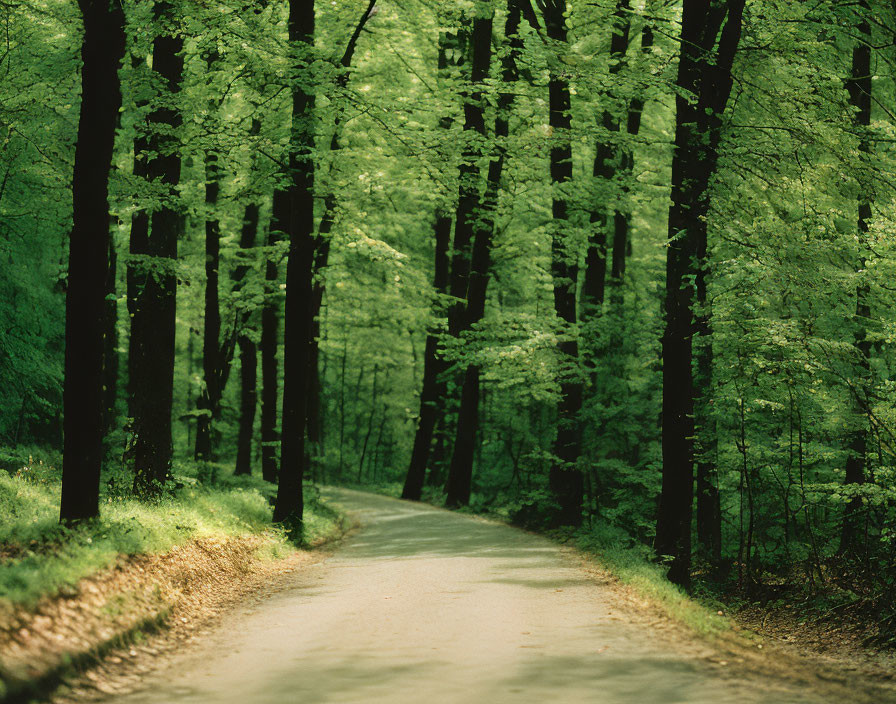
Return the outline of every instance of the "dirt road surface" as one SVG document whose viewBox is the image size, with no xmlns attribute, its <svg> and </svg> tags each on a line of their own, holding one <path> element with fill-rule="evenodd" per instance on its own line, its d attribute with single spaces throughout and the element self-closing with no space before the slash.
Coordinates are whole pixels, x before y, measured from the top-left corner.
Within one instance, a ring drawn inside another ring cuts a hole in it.
<svg viewBox="0 0 896 704">
<path fill-rule="evenodd" d="M 713 648 L 657 622 L 657 616 L 620 603 L 618 589 L 584 568 L 574 555 L 546 539 L 477 518 L 363 493 L 332 489 L 324 495 L 358 516 L 362 527 L 329 560 L 289 576 L 290 584 L 263 602 L 239 609 L 222 619 L 215 628 L 171 658 L 132 695 L 114 698 L 120 704 L 191 704 L 378 703 L 403 704 L 538 702 L 622 704 L 790 704 L 826 701 L 795 682 L 747 672 L 719 659 Z"/>
</svg>

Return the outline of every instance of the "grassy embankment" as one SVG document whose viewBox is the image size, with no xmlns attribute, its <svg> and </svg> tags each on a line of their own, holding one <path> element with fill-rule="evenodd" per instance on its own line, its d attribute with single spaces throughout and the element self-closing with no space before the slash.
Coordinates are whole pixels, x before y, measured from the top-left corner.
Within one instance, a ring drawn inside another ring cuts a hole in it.
<svg viewBox="0 0 896 704">
<path fill-rule="evenodd" d="M 164 553 L 176 547 L 202 538 L 236 539 L 254 536 L 263 537 L 258 557 L 269 560 L 285 556 L 298 548 L 284 532 L 271 525 L 270 497 L 275 488 L 255 477 L 236 477 L 214 469 L 203 471 L 193 463 L 178 465 L 175 474 L 177 488 L 150 502 L 143 502 L 115 490 L 115 482 L 108 481 L 104 484 L 100 518 L 70 529 L 58 523 L 60 484 L 56 463 L 29 456 L 14 470 L 0 471 L 0 605 L 7 609 L 34 605 L 40 598 L 69 591 L 80 580 L 104 569 L 129 556 Z M 302 544 L 311 547 L 340 533 L 340 517 L 322 504 L 313 501 L 307 509 Z M 127 484 L 125 476 L 118 484 Z"/>
<path fill-rule="evenodd" d="M 254 477 L 233 477 L 225 467 L 184 463 L 175 467 L 175 482 L 156 500 L 142 502 L 129 495 L 130 477 L 125 473 L 104 477 L 100 518 L 69 528 L 58 523 L 60 488 L 58 458 L 17 457 L 0 452 L 0 702 L 25 702 L 51 694 L 68 676 L 99 661 L 109 651 L 137 642 L 166 622 L 200 624 L 230 599 L 238 598 L 242 584 L 253 585 L 263 576 L 289 570 L 312 557 L 301 549 L 320 545 L 345 533 L 344 518 L 315 499 L 316 492 L 309 490 L 301 541 L 294 541 L 287 532 L 272 525 L 271 497 L 276 488 Z"/>
</svg>

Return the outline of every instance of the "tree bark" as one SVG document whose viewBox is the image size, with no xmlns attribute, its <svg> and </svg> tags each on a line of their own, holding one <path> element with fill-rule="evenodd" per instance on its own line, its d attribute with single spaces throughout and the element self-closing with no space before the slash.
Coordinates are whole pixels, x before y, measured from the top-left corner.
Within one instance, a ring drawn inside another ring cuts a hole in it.
<svg viewBox="0 0 896 704">
<path fill-rule="evenodd" d="M 60 521 L 71 522 L 98 516 L 99 485 L 103 458 L 104 410 L 102 385 L 106 318 L 97 311 L 104 311 L 110 242 L 108 188 L 121 95 L 118 71 L 125 48 L 124 16 L 121 6 L 98 0 L 80 0 L 84 28 L 82 47 L 82 94 L 73 179 L 73 225 L 70 237 L 66 305 L 66 341 L 64 393 L 64 456 Z"/>
<path fill-rule="evenodd" d="M 221 344 L 221 321 L 219 293 L 220 243 L 220 223 L 215 211 L 220 189 L 218 154 L 211 149 L 206 155 L 205 203 L 206 207 L 205 236 L 205 280 L 203 343 L 203 387 L 197 400 L 197 423 L 194 458 L 198 461 L 212 461 L 212 426 L 218 415 L 223 390 L 221 386 L 221 367 L 223 363 Z"/>
<path fill-rule="evenodd" d="M 678 82 L 675 148 L 673 159 L 665 306 L 666 324 L 662 342 L 663 356 L 662 481 L 655 546 L 658 555 L 671 557 L 669 580 L 686 587 L 690 581 L 692 508 L 694 496 L 694 383 L 692 339 L 694 335 L 695 295 L 692 280 L 705 265 L 706 237 L 710 182 L 716 168 L 722 119 L 732 87 L 732 65 L 741 35 L 744 0 L 713 2 L 709 0 L 684 0 Z"/>
<path fill-rule="evenodd" d="M 145 263 L 135 261 L 135 257 L 146 255 L 148 250 L 149 232 L 149 213 L 146 208 L 135 209 L 131 217 L 128 257 L 126 268 L 126 286 L 127 304 L 129 320 L 133 320 L 139 306 L 139 295 L 145 285 L 147 276 Z M 139 338 L 143 331 L 139 326 L 131 324 L 129 332 L 129 349 L 127 359 L 127 395 L 128 413 L 131 425 L 130 430 L 133 438 L 136 410 L 134 401 L 136 393 L 135 383 L 139 366 L 140 351 L 144 348 L 145 343 Z M 136 179 L 145 179 L 147 175 L 147 165 L 146 156 L 149 146 L 147 135 L 138 129 L 133 145 L 134 154 L 133 165 L 133 174 Z M 145 63 L 145 57 L 135 54 L 131 54 L 131 69 L 136 73 Z"/>
<path fill-rule="evenodd" d="M 869 21 L 863 16 L 858 25 L 859 43 L 853 48 L 851 75 L 846 84 L 851 104 L 855 109 L 855 125 L 860 134 L 860 151 L 864 157 L 870 157 L 869 129 L 871 122 L 872 96 L 871 29 Z M 858 414 L 862 414 L 869 395 L 871 344 L 867 337 L 866 323 L 870 319 L 869 292 L 868 284 L 860 283 L 856 290 L 856 327 L 854 337 L 854 349 L 858 359 L 857 374 Z M 866 482 L 867 427 L 863 418 L 862 427 L 854 431 L 849 439 L 844 481 L 847 486 L 860 486 Z M 843 554 L 856 553 L 860 548 L 860 538 L 863 531 L 863 500 L 857 496 L 849 500 L 844 511 L 839 550 Z M 872 212 L 871 190 L 863 186 L 858 204 L 858 221 L 859 245 L 863 250 L 867 247 L 867 239 Z M 867 264 L 864 250 L 858 268 L 864 270 Z M 863 12 L 868 13 L 868 3 L 860 1 L 859 6 Z"/>
<path fill-rule="evenodd" d="M 484 196 L 478 208 L 472 212 L 474 237 L 464 329 L 469 330 L 484 318 L 487 290 L 490 277 L 492 243 L 499 191 L 507 156 L 507 140 L 509 136 L 509 114 L 514 98 L 512 91 L 505 90 L 499 96 L 495 122 L 493 151 L 489 165 Z M 467 505 L 470 499 L 475 451 L 479 445 L 480 367 L 470 363 L 465 370 L 453 453 L 449 469 L 447 506 Z M 519 0 L 508 0 L 504 34 L 510 48 L 502 62 L 502 80 L 507 87 L 518 80 L 517 60 L 522 46 L 518 35 L 521 18 L 521 6 Z M 487 37 L 477 36 L 478 27 L 474 27 L 474 80 L 486 80 L 489 68 L 492 20 L 476 20 L 487 23 L 481 33 L 487 32 Z M 482 60 L 485 64 L 483 73 L 477 77 L 477 50 L 482 53 L 489 52 Z M 479 43 L 488 41 L 488 47 L 477 48 Z M 484 120 L 482 126 L 484 138 Z"/>
<path fill-rule="evenodd" d="M 568 204 L 562 187 L 572 179 L 572 156 L 569 132 L 571 127 L 571 97 L 567 77 L 553 70 L 549 77 L 549 123 L 553 131 L 553 143 L 550 154 L 550 173 L 554 191 L 552 202 L 553 231 L 551 263 L 556 314 L 565 324 L 567 337 L 557 345 L 561 356 L 575 368 L 561 382 L 560 401 L 558 405 L 557 434 L 553 448 L 554 460 L 549 472 L 549 487 L 560 508 L 553 520 L 554 525 L 580 526 L 584 486 L 583 477 L 577 466 L 581 448 L 581 441 L 578 417 L 582 404 L 582 383 L 578 372 L 579 354 L 577 338 L 577 312 L 578 255 L 567 250 L 568 220 Z M 561 45 L 568 42 L 566 19 L 567 7 L 566 0 L 539 0 L 548 37 Z"/>
<path fill-rule="evenodd" d="M 480 169 L 476 163 L 484 149 L 475 142 L 468 150 L 461 169 L 459 204 L 456 222 L 455 245 L 456 262 L 458 237 L 466 247 L 471 239 L 473 248 L 469 260 L 465 260 L 459 281 L 466 279 L 465 306 L 455 310 L 453 322 L 457 336 L 472 329 L 484 316 L 491 264 L 491 248 L 498 191 L 506 155 L 505 142 L 508 132 L 507 112 L 511 98 L 505 91 L 498 113 L 493 151 L 489 166 L 484 197 L 479 196 Z M 479 423 L 480 371 L 478 364 L 468 363 L 464 373 L 453 451 L 448 475 L 446 506 L 455 508 L 469 503 L 471 493 L 474 456 Z M 473 55 L 471 81 L 474 88 L 470 99 L 465 105 L 465 131 L 474 130 L 483 142 L 486 137 L 484 97 L 482 87 L 490 72 L 493 18 L 475 18 L 472 33 Z M 510 34 L 517 34 L 519 17 L 511 5 L 507 23 L 516 22 L 516 27 L 511 26 Z M 453 321 L 449 315 L 449 329 Z"/>
<path fill-rule="evenodd" d="M 441 411 L 438 404 L 444 400 L 445 389 L 441 377 L 445 370 L 445 366 L 439 354 L 439 337 L 437 331 L 430 331 L 427 336 L 424 354 L 424 366 L 419 418 L 409 467 L 402 493 L 404 499 L 419 501 L 421 497 L 437 419 Z M 435 228 L 435 271 L 433 283 L 437 295 L 446 295 L 449 275 L 449 255 L 452 220 L 451 216 L 443 213 L 437 216 Z"/>
<path fill-rule="evenodd" d="M 583 318 L 595 314 L 603 304 L 605 295 L 607 256 L 608 205 L 603 200 L 593 208 L 590 218 L 591 228 L 586 259 L 582 294 L 583 298 Z M 629 41 L 630 25 L 630 0 L 618 0 L 614 16 L 614 29 L 611 36 L 609 73 L 612 77 L 616 75 L 623 69 Z M 593 170 L 593 179 L 602 181 L 605 190 L 615 178 L 617 171 L 621 166 L 619 150 L 610 137 L 597 142 Z M 620 132 L 620 119 L 612 109 L 605 109 L 602 118 L 602 125 L 609 133 Z M 616 248 L 614 235 L 614 269 L 616 264 Z M 614 99 L 612 90 L 608 98 Z"/>
<path fill-rule="evenodd" d="M 281 464 L 273 521 L 287 523 L 297 529 L 301 524 L 303 513 L 303 480 L 306 461 L 304 451 L 307 414 L 307 398 L 313 315 L 314 211 L 314 163 L 313 159 L 314 141 L 312 122 L 314 95 L 307 91 L 303 83 L 295 82 L 292 88 L 292 122 L 290 142 L 288 199 L 289 205 L 288 233 L 289 237 L 284 333 L 284 382 L 281 435 Z M 299 55 L 300 71 L 311 64 L 314 41 L 315 17 L 313 0 L 291 0 L 288 24 L 290 44 Z"/>
<path fill-rule="evenodd" d="M 444 406 L 447 389 L 442 377 L 447 367 L 439 354 L 439 332 L 432 330 L 427 334 L 424 353 L 424 365 L 419 416 L 411 458 L 402 493 L 402 499 L 420 501 L 432 449 L 432 444 L 437 424 L 444 413 Z M 435 223 L 434 272 L 433 286 L 437 297 L 442 297 L 448 293 L 451 273 L 450 260 L 451 239 L 453 219 L 451 214 L 445 210 L 438 210 Z M 439 36 L 438 73 L 443 76 L 449 67 L 447 34 L 443 33 Z M 440 121 L 440 127 L 447 131 L 452 123 L 451 117 L 443 117 Z M 443 304 L 437 299 L 432 312 L 437 315 L 442 314 Z"/>
<path fill-rule="evenodd" d="M 240 353 L 240 415 L 236 463 L 234 473 L 239 475 L 252 473 L 252 444 L 257 404 L 257 346 L 253 338 L 244 333 L 239 335 L 238 342 Z M 251 203 L 245 207 L 240 243 L 240 247 L 245 253 L 255 248 L 259 219 L 259 204 Z M 235 285 L 242 282 L 249 269 L 246 265 L 241 265 L 234 273 L 233 277 Z"/>
<path fill-rule="evenodd" d="M 260 343 L 262 370 L 261 416 L 260 423 L 261 441 L 262 475 L 265 480 L 273 483 L 277 481 L 279 473 L 279 460 L 277 450 L 279 435 L 277 431 L 277 404 L 279 392 L 278 348 L 279 326 L 279 266 L 273 254 L 269 254 L 266 262 L 265 273 L 266 286 L 265 299 L 262 311 L 262 327 Z M 289 216 L 287 193 L 278 189 L 274 192 L 272 208 L 272 218 L 268 233 L 266 245 L 270 250 L 281 241 L 281 235 L 285 230 Z"/>
<path fill-rule="evenodd" d="M 168 94 L 160 107 L 150 114 L 149 151 L 155 155 L 147 162 L 147 177 L 166 186 L 170 194 L 151 216 L 145 253 L 147 260 L 142 276 L 142 287 L 138 282 L 132 324 L 131 354 L 135 355 L 132 365 L 135 492 L 144 495 L 156 494 L 169 476 L 172 454 L 172 423 L 171 419 L 174 373 L 176 296 L 177 279 L 174 269 L 177 257 L 177 240 L 182 227 L 182 217 L 170 199 L 175 199 L 181 171 L 181 162 L 176 134 L 181 124 L 181 116 L 174 103 L 180 89 L 183 71 L 183 39 L 173 34 L 160 33 L 153 42 L 153 71 L 158 74 Z M 162 0 L 154 5 L 155 20 L 168 25 L 174 25 L 174 11 L 171 3 Z"/>
<path fill-rule="evenodd" d="M 583 303 L 582 314 L 583 321 L 598 316 L 604 303 L 607 284 L 611 285 L 611 302 L 618 307 L 623 302 L 622 285 L 624 280 L 627 260 L 631 247 L 629 235 L 630 225 L 630 212 L 624 204 L 613 209 L 611 245 L 612 251 L 609 282 L 607 276 L 608 235 L 610 231 L 608 216 L 609 210 L 605 203 L 598 203 L 591 215 L 591 232 L 586 258 L 582 292 Z M 630 178 L 634 165 L 632 150 L 625 146 L 617 146 L 609 139 L 597 143 L 593 172 L 594 178 L 610 183 L 620 175 L 624 178 Z M 616 75 L 624 68 L 630 33 L 630 0 L 619 0 L 614 17 L 615 29 L 611 38 L 610 55 L 611 59 L 610 74 Z M 639 135 L 644 99 L 634 97 L 629 101 L 626 111 L 626 132 L 633 137 Z M 619 132 L 621 124 L 620 117 L 608 109 L 603 115 L 603 125 L 609 132 Z M 652 28 L 647 24 L 641 32 L 641 53 L 647 53 L 652 49 L 654 41 Z M 628 186 L 622 186 L 622 196 L 628 191 Z"/>
</svg>

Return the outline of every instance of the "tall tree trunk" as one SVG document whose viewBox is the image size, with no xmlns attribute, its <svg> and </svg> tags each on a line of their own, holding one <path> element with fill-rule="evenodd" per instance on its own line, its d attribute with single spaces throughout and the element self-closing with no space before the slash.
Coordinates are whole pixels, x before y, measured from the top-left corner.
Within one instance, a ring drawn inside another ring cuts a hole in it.
<svg viewBox="0 0 896 704">
<path fill-rule="evenodd" d="M 485 194 L 478 208 L 469 214 L 473 219 L 474 239 L 464 329 L 469 330 L 484 317 L 491 265 L 491 251 L 498 196 L 507 155 L 507 139 L 509 135 L 509 114 L 514 98 L 512 91 L 506 90 L 499 95 L 495 124 L 495 139 L 487 176 Z M 453 453 L 449 469 L 447 506 L 467 505 L 470 499 L 474 458 L 479 433 L 480 367 L 470 363 L 465 370 Z M 521 47 L 518 33 L 521 16 L 521 7 L 518 0 L 509 0 L 504 32 L 510 47 L 502 62 L 502 79 L 507 87 L 518 80 L 517 61 Z M 473 79 L 475 83 L 486 79 L 489 71 L 492 27 L 492 20 L 478 20 L 474 28 L 474 46 Z M 480 115 L 480 133 L 485 136 L 484 115 Z M 474 94 L 474 101 L 481 101 L 481 94 Z M 477 24 L 481 22 L 485 25 L 481 29 Z"/>
<path fill-rule="evenodd" d="M 139 296 L 146 282 L 147 272 L 144 263 L 135 261 L 134 256 L 147 255 L 149 235 L 149 213 L 144 207 L 134 210 L 131 221 L 128 252 L 129 256 L 126 266 L 126 289 L 128 317 L 132 321 L 139 304 Z M 127 393 L 128 415 L 132 423 L 130 430 L 133 435 L 133 420 L 136 415 L 134 400 L 136 392 L 135 385 L 139 364 L 140 350 L 146 345 L 139 337 L 143 330 L 130 324 L 128 344 L 129 348 L 127 359 Z M 133 143 L 134 157 L 132 171 L 136 180 L 145 179 L 148 173 L 146 156 L 149 146 L 147 135 L 138 130 Z M 133 52 L 131 56 L 131 69 L 135 75 L 145 64 L 145 57 Z M 142 104 L 138 103 L 138 108 L 143 108 Z"/>
<path fill-rule="evenodd" d="M 555 525 L 580 526 L 584 487 L 583 476 L 577 466 L 581 449 L 581 440 L 578 417 L 582 404 L 582 384 L 578 370 L 577 314 L 578 254 L 568 250 L 568 204 L 563 188 L 572 178 L 572 158 L 570 137 L 571 119 L 570 115 L 571 99 L 568 81 L 562 74 L 552 71 L 549 80 L 549 122 L 553 132 L 553 143 L 550 154 L 550 171 L 554 192 L 552 202 L 553 231 L 552 236 L 552 273 L 556 314 L 565 323 L 566 337 L 558 346 L 560 354 L 573 368 L 561 382 L 561 395 L 557 410 L 557 434 L 553 449 L 554 459 L 549 474 L 549 487 L 560 508 L 554 519 Z M 566 0 L 544 0 L 539 2 L 545 22 L 547 34 L 554 41 L 563 44 L 568 42 L 566 19 L 567 7 Z"/>
<path fill-rule="evenodd" d="M 177 243 L 182 224 L 180 213 L 167 198 L 163 205 L 152 214 L 145 252 L 147 262 L 137 287 L 132 324 L 131 353 L 134 357 L 132 365 L 135 491 L 141 494 L 154 494 L 169 477 L 172 453 L 172 407 L 174 372 L 176 295 L 177 282 L 174 268 L 177 257 Z M 174 103 L 180 88 L 183 71 L 183 40 L 171 29 L 155 37 L 153 44 L 153 71 L 158 74 L 167 92 L 161 105 L 150 116 L 149 152 L 154 154 L 147 164 L 147 178 L 164 184 L 173 200 L 180 180 L 181 162 L 176 134 L 182 119 Z M 172 3 L 160 1 L 154 5 L 154 15 L 160 26 L 172 27 L 176 24 Z"/>
<path fill-rule="evenodd" d="M 218 154 L 211 149 L 206 155 L 205 203 L 206 207 L 205 234 L 205 280 L 203 343 L 203 387 L 197 400 L 198 410 L 194 457 L 198 461 L 210 461 L 214 459 L 212 452 L 212 426 L 217 416 L 222 394 L 221 381 L 222 352 L 221 345 L 221 321 L 219 291 L 220 245 L 220 224 L 216 212 L 217 202 L 220 189 Z"/>
<path fill-rule="evenodd" d="M 692 340 L 694 335 L 695 295 L 692 280 L 705 265 L 699 254 L 706 252 L 707 216 L 709 209 L 709 186 L 716 167 L 722 120 L 732 86 L 732 65 L 741 35 L 744 0 L 684 0 L 679 64 L 675 148 L 673 159 L 665 308 L 666 324 L 663 340 L 663 400 L 662 439 L 663 467 L 655 546 L 657 554 L 672 558 L 668 577 L 676 583 L 687 587 L 690 579 L 691 533 L 694 492 L 694 385 Z"/>
<path fill-rule="evenodd" d="M 591 228 L 586 256 L 583 286 L 583 318 L 596 314 L 604 303 L 606 282 L 608 214 L 611 210 L 603 198 L 590 213 Z M 630 28 L 630 0 L 618 0 L 614 16 L 614 26 L 610 44 L 610 75 L 615 76 L 622 70 L 628 48 Z M 592 176 L 601 182 L 604 199 L 621 166 L 619 149 L 610 135 L 597 142 Z M 620 129 L 620 120 L 615 109 L 608 108 L 603 111 L 602 127 L 610 133 L 617 133 Z M 616 247 L 614 235 L 613 262 L 616 269 Z M 615 97 L 611 90 L 608 97 L 612 102 Z M 614 217 L 614 227 L 618 224 Z"/>
<path fill-rule="evenodd" d="M 624 284 L 627 262 L 632 250 L 630 234 L 631 222 L 631 209 L 627 198 L 630 188 L 628 184 L 634 169 L 634 155 L 631 146 L 624 146 L 619 156 L 619 172 L 625 180 L 621 192 L 621 197 L 626 201 L 618 205 L 613 218 L 613 245 L 610 277 L 611 293 L 611 303 L 618 308 L 624 303 Z M 634 97 L 629 101 L 627 108 L 626 133 L 633 137 L 639 135 L 644 105 L 644 98 Z M 651 51 L 654 43 L 654 35 L 651 25 L 646 25 L 641 32 L 641 52 L 646 55 Z"/>
<path fill-rule="evenodd" d="M 424 366 L 419 417 L 410 464 L 403 489 L 402 498 L 417 501 L 421 499 L 437 418 L 441 411 L 437 404 L 444 400 L 445 389 L 441 376 L 446 368 L 439 354 L 439 337 L 437 331 L 430 331 L 427 336 L 424 354 Z M 449 273 L 449 255 L 452 221 L 451 215 L 441 213 L 437 216 L 435 228 L 435 270 L 433 283 L 436 294 L 441 296 L 447 293 Z"/>
<path fill-rule="evenodd" d="M 860 151 L 864 157 L 870 156 L 869 129 L 871 122 L 872 96 L 871 29 L 869 22 L 864 14 L 858 24 L 859 43 L 853 48 L 851 77 L 846 84 L 852 106 L 856 108 L 855 119 L 856 128 L 860 135 Z M 868 302 L 869 289 L 866 283 L 859 283 L 856 292 L 856 323 L 854 347 L 858 358 L 856 392 L 859 396 L 856 403 L 858 414 L 864 415 L 869 396 L 871 344 L 867 337 L 866 324 L 870 317 L 870 308 Z M 864 484 L 866 480 L 867 424 L 863 418 L 861 427 L 853 432 L 849 440 L 849 455 L 846 462 L 844 484 L 854 486 Z M 860 548 L 859 541 L 862 532 L 863 516 L 863 500 L 856 496 L 847 503 L 843 519 L 840 544 L 840 550 L 842 554 L 854 553 Z M 858 207 L 858 221 L 859 245 L 862 249 L 859 267 L 863 271 L 867 265 L 866 258 L 867 238 L 872 212 L 872 203 L 868 187 L 862 187 Z M 860 0 L 859 5 L 863 13 L 868 13 L 868 3 Z"/>
<path fill-rule="evenodd" d="M 430 444 L 428 464 L 430 468 L 429 486 L 443 486 L 442 474 L 447 472 L 453 448 L 449 438 L 453 437 L 456 426 L 455 407 L 457 403 L 456 392 L 462 385 L 463 374 L 446 374 L 450 366 L 439 357 L 438 362 L 442 367 L 436 371 L 437 385 L 436 389 L 437 399 L 432 405 L 437 410 L 434 429 L 435 442 Z M 458 333 L 457 315 L 463 308 L 467 290 L 467 281 L 470 262 L 469 239 L 464 243 L 467 233 L 458 233 L 456 221 L 454 227 L 454 240 L 449 242 L 447 294 L 454 296 L 459 291 L 464 298 L 453 305 L 449 304 L 441 312 L 447 319 L 448 334 L 453 337 Z M 461 71 L 470 63 L 471 32 L 469 24 L 464 18 L 457 31 L 440 33 L 439 43 L 440 65 L 444 64 L 445 68 L 453 67 Z M 449 116 L 443 116 L 440 123 L 442 129 L 449 130 L 454 121 Z M 442 226 L 451 227 L 449 215 L 445 211 L 441 216 L 448 218 L 449 222 L 443 222 Z M 455 220 L 460 210 L 459 203 L 454 212 Z M 464 172 L 462 164 L 458 171 L 462 178 Z M 458 190 L 462 187 L 459 181 Z"/>
<path fill-rule="evenodd" d="M 125 48 L 124 16 L 121 6 L 98 0 L 80 0 L 84 28 L 82 47 L 82 94 L 73 179 L 73 226 L 70 236 L 66 307 L 66 341 L 64 394 L 64 448 L 60 521 L 69 522 L 98 516 L 99 485 L 103 456 L 104 409 L 102 384 L 104 350 L 105 316 L 96 313 L 104 310 L 109 250 L 109 220 L 108 187 L 121 94 L 118 72 Z"/>
<path fill-rule="evenodd" d="M 240 355 L 240 415 L 235 475 L 251 474 L 252 464 L 252 442 L 257 406 L 257 345 L 250 335 L 243 333 L 238 336 Z M 259 220 L 259 204 L 251 203 L 245 207 L 240 243 L 240 247 L 246 254 L 255 247 Z M 248 265 L 242 265 L 233 273 L 234 282 L 242 282 L 248 271 Z"/>
<path fill-rule="evenodd" d="M 279 267 L 273 254 L 269 252 L 265 269 L 266 292 L 262 313 L 262 327 L 260 343 L 262 372 L 261 415 L 260 424 L 261 440 L 262 476 L 267 481 L 276 483 L 279 473 L 279 465 L 277 447 L 279 436 L 277 430 L 277 404 L 279 389 L 279 376 L 277 355 L 279 332 Z M 286 227 L 289 216 L 289 204 L 286 192 L 278 189 L 273 193 L 272 216 L 266 243 L 269 250 L 278 244 Z"/>
<path fill-rule="evenodd" d="M 481 198 L 479 192 L 480 167 L 476 164 L 483 152 L 482 146 L 474 142 L 466 151 L 460 174 L 460 186 L 455 238 L 455 264 L 460 260 L 457 245 L 459 239 L 465 250 L 472 239 L 473 248 L 468 260 L 464 259 L 457 281 L 464 281 L 466 305 L 455 306 L 454 315 L 449 317 L 449 327 L 453 324 L 457 336 L 470 329 L 483 318 L 490 270 L 494 212 L 504 161 L 504 147 L 493 155 L 489 167 L 485 197 Z M 448 476 L 446 506 L 457 507 L 469 504 L 471 491 L 473 463 L 479 419 L 480 370 L 478 365 L 468 362 L 464 374 L 453 450 Z M 490 69 L 493 19 L 489 17 L 474 19 L 472 37 L 472 61 L 471 82 L 474 90 L 465 105 L 465 131 L 475 131 L 484 141 L 486 134 L 483 83 L 488 78 Z M 498 111 L 505 126 L 506 137 L 506 109 Z"/>
<path fill-rule="evenodd" d="M 717 426 L 711 402 L 712 398 L 713 358 L 711 321 L 706 294 L 705 272 L 700 272 L 695 280 L 697 296 L 697 313 L 695 317 L 696 345 L 696 387 L 699 391 L 694 406 L 695 431 L 698 444 L 695 458 L 697 499 L 696 536 L 700 556 L 713 567 L 718 567 L 721 561 L 721 506 L 715 462 L 717 453 Z M 704 258 L 707 254 L 703 249 L 699 257 Z"/>
<path fill-rule="evenodd" d="M 292 121 L 289 162 L 289 219 L 288 223 L 289 247 L 284 332 L 284 382 L 281 435 L 281 463 L 277 496 L 274 512 L 274 522 L 287 522 L 298 528 L 303 518 L 303 482 L 305 459 L 304 451 L 307 413 L 307 397 L 313 314 L 314 210 L 314 163 L 313 159 L 314 141 L 312 119 L 315 99 L 302 82 L 295 82 L 292 88 Z M 290 44 L 299 55 L 300 70 L 307 70 L 312 58 L 315 28 L 314 0 L 291 0 L 288 24 Z"/>
<path fill-rule="evenodd" d="M 432 448 L 432 443 L 437 423 L 444 412 L 446 386 L 442 378 L 446 366 L 439 353 L 439 334 L 435 329 L 427 333 L 424 354 L 424 364 L 419 417 L 411 458 L 401 498 L 417 501 L 421 499 L 423 486 Z M 453 219 L 450 213 L 441 208 L 436 212 L 433 287 L 437 296 L 441 297 L 448 293 L 450 274 L 450 252 Z M 438 73 L 441 78 L 449 68 L 448 51 L 448 36 L 442 32 L 439 38 Z M 439 127 L 447 132 L 453 121 L 450 117 L 442 117 Z M 442 313 L 443 304 L 437 299 L 432 308 L 435 315 Z"/>
<path fill-rule="evenodd" d="M 370 408 L 367 421 L 367 429 L 362 446 L 358 466 L 358 482 L 362 482 L 364 462 L 367 456 L 367 451 L 370 438 L 373 433 L 375 416 L 378 398 L 378 386 L 379 366 L 375 364 L 373 375 L 371 397 Z"/>
</svg>

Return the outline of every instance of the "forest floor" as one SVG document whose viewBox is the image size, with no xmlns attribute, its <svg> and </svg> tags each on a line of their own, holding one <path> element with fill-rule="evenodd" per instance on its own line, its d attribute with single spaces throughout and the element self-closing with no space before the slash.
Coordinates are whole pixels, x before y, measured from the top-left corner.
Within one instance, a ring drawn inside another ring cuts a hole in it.
<svg viewBox="0 0 896 704">
<path fill-rule="evenodd" d="M 357 517 L 362 527 L 328 558 L 245 583 L 216 617 L 191 630 L 179 627 L 111 656 L 56 701 L 65 702 L 114 698 L 119 704 L 226 702 L 451 702 L 600 701 L 606 703 L 725 703 L 896 702 L 895 684 L 792 655 L 787 650 L 736 636 L 700 638 L 579 551 L 493 521 L 370 494 L 333 489 L 324 494 Z"/>
<path fill-rule="evenodd" d="M 812 659 L 819 668 L 834 668 L 860 676 L 884 682 L 891 681 L 896 688 L 896 649 L 876 647 L 871 641 L 877 636 L 876 624 L 869 623 L 867 617 L 839 616 L 835 618 L 817 613 L 805 614 L 798 604 L 785 604 L 780 606 L 752 605 L 741 607 L 733 612 L 732 617 L 737 625 L 772 641 L 780 648 L 799 656 Z"/>
</svg>

